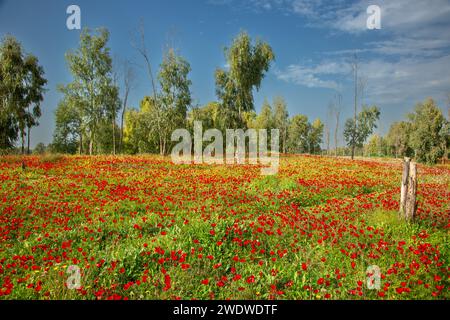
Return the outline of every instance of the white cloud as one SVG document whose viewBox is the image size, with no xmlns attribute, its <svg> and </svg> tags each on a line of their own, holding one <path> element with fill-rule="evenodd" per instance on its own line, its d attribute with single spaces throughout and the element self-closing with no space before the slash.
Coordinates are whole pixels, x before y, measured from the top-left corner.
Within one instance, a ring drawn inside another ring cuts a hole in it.
<svg viewBox="0 0 450 320">
<path fill-rule="evenodd" d="M 424 25 L 438 24 L 440 23 L 449 24 L 450 5 L 450 1 L 446 0 L 434 0 L 430 1 L 418 0 L 362 0 L 352 1 L 336 0 L 332 1 L 328 0 L 248 0 L 244 1 L 232 0 L 208 0 L 209 4 L 224 5 L 229 5 L 256 9 L 277 10 L 300 15 L 312 20 L 323 27 L 330 27 L 347 32 L 362 32 L 367 31 L 366 22 L 368 16 L 366 12 L 367 6 L 375 4 L 380 6 L 382 14 L 382 26 L 393 31 L 398 30 L 402 32 L 406 30 L 413 32 L 418 30 Z"/>
<path fill-rule="evenodd" d="M 367 43 L 367 47 L 363 50 L 385 55 L 420 55 L 427 56 L 438 55 L 450 47 L 450 1 L 444 0 L 425 1 L 421 0 L 401 0 L 389 1 L 377 1 L 381 9 L 381 22 L 383 31 L 388 40 Z M 326 27 L 343 32 L 354 34 L 373 31 L 367 30 L 366 25 L 367 15 L 366 10 L 369 5 L 374 4 L 374 0 L 360 0 L 350 5 L 341 1 L 330 3 L 317 0 L 293 0 L 293 11 L 314 21 L 313 25 L 322 27 Z"/>
<path fill-rule="evenodd" d="M 228 5 L 232 3 L 234 1 L 232 0 L 208 0 L 207 3 L 214 5 Z"/>
<path fill-rule="evenodd" d="M 294 12 L 312 21 L 315 27 L 322 27 L 352 35 L 360 35 L 365 32 L 374 32 L 366 29 L 366 21 L 367 17 L 366 8 L 371 4 L 378 4 L 381 8 L 381 18 L 382 25 L 381 40 L 373 41 L 362 41 L 359 47 L 333 52 L 336 61 L 344 61 L 344 57 L 349 57 L 352 53 L 357 52 L 362 56 L 366 56 L 367 60 L 361 63 L 361 73 L 368 78 L 366 97 L 377 103 L 398 103 L 406 100 L 418 101 L 427 96 L 441 96 L 450 89 L 450 0 L 435 0 L 431 1 L 411 0 L 379 1 L 375 3 L 371 0 L 361 0 L 354 2 L 350 5 L 342 1 L 334 2 L 332 6 L 329 1 L 311 0 L 293 0 L 292 7 Z M 296 65 L 289 66 L 279 78 L 283 80 L 289 80 L 300 85 L 330 87 L 334 80 L 327 79 L 324 83 L 324 76 L 333 76 L 336 70 L 341 71 L 342 76 L 349 72 L 343 68 L 325 68 L 331 64 L 320 62 L 316 66 L 307 68 Z M 304 84 L 309 78 L 313 79 L 312 84 Z"/>
<path fill-rule="evenodd" d="M 379 54 L 390 55 L 428 56 L 439 56 L 446 49 L 450 47 L 450 39 L 438 38 L 431 39 L 400 37 L 400 36 L 390 40 L 367 43 L 370 49 L 366 51 L 374 52 Z"/>
<path fill-rule="evenodd" d="M 321 64 L 320 64 L 313 69 L 315 73 L 320 74 L 328 74 L 330 75 L 345 74 L 350 72 L 350 68 L 348 64 L 347 63 L 339 62 L 326 62 Z"/>
<path fill-rule="evenodd" d="M 361 73 L 367 77 L 366 97 L 376 103 L 396 103 L 408 101 L 419 101 L 428 96 L 440 97 L 450 90 L 450 0 L 434 0 L 430 1 L 418 0 L 360 0 L 350 1 L 338 0 L 334 1 L 324 0 L 248 0 L 247 5 L 258 9 L 275 10 L 303 17 L 305 24 L 312 27 L 329 29 L 331 34 L 345 34 L 356 37 L 360 41 L 358 46 L 337 51 L 323 53 L 329 58 L 333 57 L 332 61 L 326 60 L 305 64 L 292 64 L 283 69 L 276 69 L 275 74 L 280 80 L 311 88 L 325 88 L 334 89 L 339 88 L 342 79 L 346 84 L 351 80 L 349 68 L 344 59 L 356 52 L 364 59 L 361 64 Z M 373 4 L 380 5 L 382 31 L 374 31 L 366 29 L 367 7 Z M 375 32 L 376 37 L 361 37 Z"/>
<path fill-rule="evenodd" d="M 368 79 L 368 97 L 380 103 L 393 103 L 407 100 L 418 101 L 423 99 L 428 96 L 434 96 L 438 98 L 450 89 L 450 54 L 438 58 L 428 59 L 420 59 L 414 58 L 408 59 L 404 59 L 394 62 L 388 62 L 384 60 L 372 60 L 361 66 L 362 72 Z"/>
<path fill-rule="evenodd" d="M 372 102 L 383 104 L 396 103 L 408 101 L 419 101 L 429 96 L 433 96 L 438 98 L 450 89 L 450 54 L 437 58 L 426 59 L 420 58 L 412 58 L 389 62 L 383 59 L 376 59 L 360 62 L 360 73 L 367 81 L 365 96 Z M 284 70 L 275 69 L 275 75 L 281 80 L 310 88 L 318 88 L 339 89 L 342 84 L 334 79 L 341 77 L 348 83 L 350 79 L 351 68 L 349 64 L 342 60 L 338 62 L 323 62 L 313 66 L 308 66 L 296 64 L 290 65 Z"/>
<path fill-rule="evenodd" d="M 275 69 L 275 74 L 277 78 L 284 81 L 293 83 L 311 88 L 327 88 L 336 90 L 340 89 L 340 85 L 335 80 L 327 79 L 327 77 L 334 75 L 342 75 L 348 73 L 350 69 L 347 63 L 325 62 L 313 67 L 301 65 L 290 65 L 284 70 Z"/>
<path fill-rule="evenodd" d="M 404 37 L 399 36 L 392 39 L 368 42 L 364 43 L 365 48 L 352 49 L 348 49 L 324 52 L 325 55 L 336 56 L 349 56 L 354 54 L 373 53 L 386 56 L 400 56 L 421 57 L 425 58 L 430 57 L 438 57 L 444 55 L 450 48 L 450 39 L 440 38 L 432 39 Z"/>
<path fill-rule="evenodd" d="M 301 0 L 290 0 L 290 5 L 293 12 L 315 21 L 316 26 L 330 27 L 341 31 L 355 33 L 368 31 L 366 27 L 366 21 L 368 16 L 366 12 L 367 7 L 374 4 L 379 5 L 381 9 L 382 27 L 394 32 L 404 33 L 406 31 L 411 32 L 422 28 L 422 26 L 442 23 L 449 24 L 450 5 L 449 0 L 435 0 L 431 1 L 415 0 L 382 0 L 374 2 L 373 0 L 360 0 L 350 4 L 344 1 Z"/>
<path fill-rule="evenodd" d="M 450 0 L 434 0 L 430 1 L 416 0 L 359 0 L 351 2 L 342 0 L 329 1 L 323 0 L 249 0 L 245 1 L 229 0 L 208 0 L 220 4 L 227 4 L 244 8 L 250 8 L 256 11 L 266 10 L 275 10 L 298 15 L 303 17 L 307 20 L 305 24 L 319 28 L 327 28 L 336 32 L 341 32 L 353 34 L 360 34 L 379 31 L 367 30 L 366 23 L 368 16 L 366 10 L 369 5 L 376 4 L 381 7 L 381 22 L 383 35 L 387 40 L 367 43 L 368 47 L 361 50 L 369 51 L 380 54 L 395 55 L 422 55 L 426 56 L 435 55 L 450 47 Z"/>
<path fill-rule="evenodd" d="M 316 18 L 320 15 L 319 14 L 318 10 L 321 5 L 322 1 L 318 0 L 316 1 L 300 0 L 296 0 L 292 2 L 292 10 L 296 13 L 302 15 L 304 15 L 310 18 Z"/>
</svg>

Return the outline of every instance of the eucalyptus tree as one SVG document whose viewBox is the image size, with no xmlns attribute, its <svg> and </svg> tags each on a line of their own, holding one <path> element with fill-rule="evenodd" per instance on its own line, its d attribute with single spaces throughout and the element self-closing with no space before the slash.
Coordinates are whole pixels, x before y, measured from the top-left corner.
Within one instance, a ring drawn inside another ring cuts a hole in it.
<svg viewBox="0 0 450 320">
<path fill-rule="evenodd" d="M 192 83 L 188 76 L 191 69 L 190 65 L 181 55 L 177 54 L 173 48 L 169 48 L 165 54 L 162 62 L 160 66 L 160 70 L 158 77 L 161 90 L 159 97 L 159 103 L 155 106 L 160 109 L 155 115 L 159 124 L 159 130 L 160 154 L 165 155 L 168 150 L 168 145 L 172 131 L 179 128 L 186 128 L 187 124 L 187 113 L 192 101 L 190 87 Z"/>
<path fill-rule="evenodd" d="M 233 41 L 230 47 L 225 49 L 225 56 L 229 69 L 217 69 L 215 73 L 216 83 L 216 93 L 223 106 L 233 111 L 233 116 L 230 120 L 232 126 L 236 127 L 244 124 L 242 117 L 243 112 L 254 111 L 253 89 L 259 90 L 262 81 L 272 62 L 275 58 L 273 51 L 269 44 L 260 40 L 253 43 L 249 35 L 245 32 L 241 32 Z"/>
<path fill-rule="evenodd" d="M 441 110 L 436 104 L 433 99 L 430 98 L 417 105 L 414 112 L 409 115 L 409 118 L 411 123 L 410 140 L 410 144 L 414 151 L 417 161 L 430 164 L 434 164 L 444 155 L 446 147 L 450 134 L 450 128 L 449 123 L 445 118 Z"/>
<path fill-rule="evenodd" d="M 363 147 L 364 143 L 367 139 L 373 132 L 373 131 L 377 126 L 376 122 L 378 121 L 380 114 L 378 107 L 374 106 L 370 107 L 363 107 L 363 110 L 357 114 L 356 121 L 352 118 L 347 119 L 345 123 L 344 130 L 344 138 L 350 148 Z M 352 159 L 354 155 L 354 152 L 352 152 Z"/>
<path fill-rule="evenodd" d="M 289 126 L 289 114 L 287 110 L 287 106 L 285 100 L 281 97 L 275 97 L 273 101 L 274 111 L 274 127 L 280 130 L 280 138 L 281 146 L 280 150 L 284 153 L 286 153 L 287 149 L 288 128 Z"/>
<path fill-rule="evenodd" d="M 33 55 L 24 53 L 22 46 L 13 36 L 6 36 L 2 41 L 0 47 L 0 130 L 2 137 L 0 144 L 0 148 L 11 148 L 20 134 L 22 155 L 25 151 L 25 136 L 28 135 L 28 150 L 29 146 L 31 127 L 38 125 L 38 119 L 41 115 L 41 104 L 44 98 L 45 86 L 47 81 L 44 77 L 44 71 L 37 58 Z"/>
<path fill-rule="evenodd" d="M 109 33 L 105 28 L 101 28 L 92 33 L 89 29 L 84 29 L 81 33 L 79 46 L 76 50 L 67 53 L 66 58 L 69 69 L 73 77 L 73 81 L 65 86 L 61 87 L 61 91 L 68 99 L 77 101 L 76 107 L 80 109 L 80 113 L 82 131 L 86 133 L 89 144 L 89 154 L 93 154 L 96 143 L 97 135 L 101 134 L 99 131 L 100 122 L 106 117 L 115 119 L 120 105 L 118 94 L 118 89 L 113 76 L 112 60 L 110 54 L 110 50 L 107 45 L 109 38 Z"/>
</svg>

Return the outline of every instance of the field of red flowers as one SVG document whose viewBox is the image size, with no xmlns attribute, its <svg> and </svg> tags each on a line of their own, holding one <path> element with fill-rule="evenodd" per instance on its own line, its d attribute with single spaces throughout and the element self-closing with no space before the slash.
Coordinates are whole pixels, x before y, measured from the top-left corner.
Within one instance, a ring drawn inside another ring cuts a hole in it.
<svg viewBox="0 0 450 320">
<path fill-rule="evenodd" d="M 6 157 L 0 159 L 0 299 L 450 299 L 450 166 L 419 166 L 418 217 L 415 223 L 409 224 L 399 221 L 397 215 L 402 162 L 336 159 L 327 157 L 295 156 L 282 158 L 278 176 L 261 176 L 257 166 L 172 165 L 170 159 L 155 156 L 127 157 L 96 157 L 69 156 L 51 158 L 27 157 L 24 171 L 18 158 Z M 68 288 L 69 266 L 77 266 L 80 271 L 80 288 Z M 376 280 L 369 266 L 378 266 L 380 273 L 380 289 L 369 286 Z"/>
</svg>

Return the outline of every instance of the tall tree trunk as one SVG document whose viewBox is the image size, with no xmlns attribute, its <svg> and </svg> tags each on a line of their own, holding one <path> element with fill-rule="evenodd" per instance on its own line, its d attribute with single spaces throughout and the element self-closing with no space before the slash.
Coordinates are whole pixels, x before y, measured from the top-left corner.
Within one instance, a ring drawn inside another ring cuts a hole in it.
<svg viewBox="0 0 450 320">
<path fill-rule="evenodd" d="M 358 87 L 358 67 L 357 58 L 355 54 L 355 59 L 353 67 L 354 75 L 354 125 L 352 139 L 351 158 L 353 161 L 355 153 L 356 136 L 357 124 L 356 122 L 357 118 L 357 107 Z"/>
<path fill-rule="evenodd" d="M 167 140 L 164 135 L 162 138 L 162 154 L 160 155 L 165 156 L 166 154 L 166 148 Z"/>
<path fill-rule="evenodd" d="M 334 138 L 335 146 L 335 155 L 337 158 L 338 154 L 338 132 L 339 124 L 340 112 L 338 109 L 336 112 L 336 122 Z"/>
<path fill-rule="evenodd" d="M 351 152 L 351 158 L 353 161 L 355 154 L 355 138 L 354 135 L 352 139 Z M 356 132 L 356 128 L 354 129 Z M 356 125 L 354 126 L 356 127 Z"/>
<path fill-rule="evenodd" d="M 330 155 L 330 130 L 331 129 L 327 128 L 326 136 L 327 142 L 327 149 L 326 154 L 329 155 Z"/>
<path fill-rule="evenodd" d="M 79 134 L 79 154 L 82 155 L 83 151 L 83 136 L 81 132 Z"/>
<path fill-rule="evenodd" d="M 30 135 L 31 129 L 29 125 L 27 128 L 28 133 L 27 131 L 27 154 L 30 154 Z"/>
<path fill-rule="evenodd" d="M 120 135 L 119 142 L 119 153 L 123 153 L 123 143 L 124 127 L 124 112 L 122 112 L 121 119 Z"/>
<path fill-rule="evenodd" d="M 21 143 L 22 141 L 21 146 L 21 152 L 23 156 L 25 152 L 25 129 L 22 129 L 21 132 L 21 141 L 22 139 Z"/>
<path fill-rule="evenodd" d="M 126 111 L 126 102 L 124 102 L 124 104 L 121 116 L 121 130 L 120 135 L 119 148 L 119 152 L 122 153 L 123 153 L 123 146 L 124 128 L 124 115 Z"/>
<path fill-rule="evenodd" d="M 122 153 L 123 153 L 123 146 L 124 128 L 124 116 L 126 111 L 126 107 L 129 93 L 129 88 L 126 88 L 125 96 L 124 99 L 122 112 L 121 117 L 121 129 L 119 147 L 119 152 Z"/>
<path fill-rule="evenodd" d="M 89 149 L 89 155 L 92 156 L 93 150 L 93 142 L 94 136 L 91 130 L 90 134 Z"/>
<path fill-rule="evenodd" d="M 25 128 L 21 129 L 22 143 L 22 149 L 21 147 L 22 155 L 22 170 L 25 170 L 26 166 L 25 164 L 25 160 L 23 156 L 24 154 L 25 135 L 25 129 L 23 129 Z"/>
<path fill-rule="evenodd" d="M 113 116 L 112 126 L 113 144 L 113 155 L 117 154 L 116 153 L 116 147 L 115 126 L 115 116 Z"/>
</svg>

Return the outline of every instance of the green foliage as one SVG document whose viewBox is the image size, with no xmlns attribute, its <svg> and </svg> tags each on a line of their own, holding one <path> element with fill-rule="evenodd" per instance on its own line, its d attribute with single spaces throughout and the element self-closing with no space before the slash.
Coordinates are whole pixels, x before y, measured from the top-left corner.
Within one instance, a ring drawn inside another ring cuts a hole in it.
<svg viewBox="0 0 450 320">
<path fill-rule="evenodd" d="M 356 126 L 354 119 L 350 118 L 345 122 L 344 131 L 344 138 L 348 146 L 363 147 L 363 144 L 372 133 L 375 127 L 377 129 L 376 121 L 379 119 L 380 113 L 379 109 L 375 106 L 369 107 L 371 108 L 364 107 L 362 111 L 357 115 L 356 122 Z"/>
<path fill-rule="evenodd" d="M 172 109 L 175 117 L 171 119 L 176 125 L 184 127 L 188 108 L 192 101 L 190 89 L 192 82 L 188 79 L 188 75 L 191 70 L 189 63 L 182 57 L 176 54 L 174 50 L 170 49 L 166 54 L 162 63 L 159 75 L 159 79 L 161 87 L 161 103 L 168 109 Z"/>
<path fill-rule="evenodd" d="M 113 153 L 113 141 L 119 141 L 120 137 L 120 131 L 113 128 L 110 123 L 111 119 L 105 118 L 101 119 L 98 125 L 98 130 L 102 133 L 98 135 L 97 143 L 96 152 L 100 154 L 109 154 Z M 117 129 L 117 123 L 115 127 Z M 114 134 L 114 140 L 112 138 Z"/>
<path fill-rule="evenodd" d="M 187 112 L 192 101 L 190 87 L 192 83 L 189 79 L 188 76 L 191 69 L 189 63 L 182 57 L 176 54 L 173 49 L 169 49 L 166 53 L 160 67 L 160 71 L 158 77 L 160 83 L 161 91 L 158 103 L 155 104 L 156 107 L 153 114 L 154 123 L 154 127 L 157 131 L 159 138 L 160 153 L 164 155 L 168 152 L 171 143 L 170 138 L 171 134 L 175 129 L 182 128 L 186 128 L 186 122 Z"/>
<path fill-rule="evenodd" d="M 41 116 L 41 111 L 40 107 L 45 89 L 47 81 L 44 77 L 44 70 L 39 64 L 38 60 L 34 55 L 24 53 L 21 45 L 13 36 L 6 36 L 2 41 L 0 47 L 0 132 L 1 134 L 0 149 L 12 148 L 20 135 L 22 142 L 22 154 L 24 151 L 26 128 L 30 132 L 31 127 L 38 125 L 37 119 Z"/>
<path fill-rule="evenodd" d="M 316 119 L 312 124 L 308 122 L 308 118 L 304 115 L 296 115 L 290 120 L 287 135 L 287 150 L 292 153 L 316 153 L 320 151 L 320 145 L 322 141 L 323 135 L 324 126 L 320 119 Z"/>
<path fill-rule="evenodd" d="M 386 142 L 391 150 L 390 152 L 396 157 L 413 156 L 413 150 L 411 149 L 409 139 L 411 131 L 411 123 L 403 121 L 400 122 L 396 122 L 391 125 L 389 132 L 386 138 Z"/>
<path fill-rule="evenodd" d="M 260 86 L 265 74 L 269 69 L 271 63 L 275 57 L 271 47 L 266 43 L 258 40 L 253 44 L 249 35 L 245 32 L 241 32 L 233 41 L 231 47 L 225 49 L 225 54 L 227 62 L 229 66 L 229 70 L 217 69 L 215 74 L 216 82 L 216 93 L 223 106 L 231 111 L 230 118 L 230 124 L 234 128 L 243 124 L 242 113 L 254 110 L 253 97 L 253 89 L 258 90 Z"/>
<path fill-rule="evenodd" d="M 324 125 L 318 117 L 314 122 L 310 125 L 308 135 L 308 143 L 309 153 L 311 153 L 315 154 L 316 152 L 320 152 L 320 145 L 322 142 L 323 135 Z"/>
<path fill-rule="evenodd" d="M 292 191 L 298 188 L 296 183 L 293 179 L 285 178 L 281 178 L 274 175 L 270 176 L 264 176 L 258 179 L 253 180 L 249 185 L 249 188 L 253 194 L 259 195 L 264 194 L 268 192 L 276 194 L 285 191 Z"/>
<path fill-rule="evenodd" d="M 77 100 L 72 98 L 70 96 L 59 102 L 58 106 L 55 112 L 55 118 L 56 126 L 53 135 L 52 150 L 55 152 L 73 154 L 77 152 L 78 144 L 80 144 L 80 148 L 82 148 L 82 135 L 83 133 L 81 128 L 82 124 L 81 113 L 81 109 L 76 107 Z"/>
<path fill-rule="evenodd" d="M 387 156 L 389 150 L 388 145 L 386 139 L 382 137 L 377 134 L 373 134 L 375 135 L 370 136 L 369 140 L 365 146 L 365 155 L 371 157 L 378 157 Z"/>
<path fill-rule="evenodd" d="M 289 115 L 287 110 L 287 106 L 285 100 L 280 96 L 274 98 L 273 104 L 275 109 L 273 118 L 274 126 L 275 128 L 279 129 L 280 133 L 280 151 L 286 154 L 287 148 L 287 143 L 289 123 Z"/>
<path fill-rule="evenodd" d="M 127 111 L 125 115 L 125 121 L 124 140 L 125 152 L 133 154 L 140 153 L 158 153 L 159 149 L 159 137 L 156 129 L 154 116 L 156 112 L 156 106 L 153 97 L 146 96 L 141 102 L 139 111 L 134 109 Z"/>
<path fill-rule="evenodd" d="M 256 117 L 252 124 L 252 127 L 256 129 L 265 129 L 269 130 L 273 128 L 274 128 L 273 113 L 271 105 L 266 101 L 268 100 L 264 100 L 263 105 L 261 111 Z"/>
<path fill-rule="evenodd" d="M 133 110 L 126 112 L 125 117 L 125 124 L 124 137 L 125 151 L 129 153 L 157 153 L 159 149 L 160 154 L 165 155 L 170 151 L 171 141 L 170 142 L 171 134 L 175 129 L 187 127 L 187 113 L 192 101 L 190 89 L 191 83 L 188 76 L 191 69 L 189 63 L 182 57 L 176 54 L 173 49 L 169 49 L 166 53 L 163 60 L 158 77 L 160 83 L 161 91 L 156 98 L 146 96 L 141 102 L 139 111 Z M 191 114 L 200 115 L 199 111 L 196 110 Z"/>
<path fill-rule="evenodd" d="M 288 151 L 292 153 L 303 153 L 308 152 L 309 148 L 308 141 L 309 126 L 308 119 L 305 115 L 296 115 L 292 117 L 288 130 L 288 141 L 287 139 L 288 147 Z"/>
<path fill-rule="evenodd" d="M 367 218 L 366 218 L 369 225 L 373 225 L 377 227 L 385 227 L 400 226 L 405 224 L 399 219 L 398 218 L 398 212 L 396 211 L 388 211 L 380 209 L 376 209 L 371 212 L 367 213 Z"/>
<path fill-rule="evenodd" d="M 405 156 L 410 157 L 415 157 L 417 161 L 429 164 L 435 164 L 441 157 L 446 156 L 445 153 L 449 146 L 450 138 L 450 122 L 443 116 L 442 112 L 432 99 L 427 99 L 422 103 L 418 104 L 414 112 L 408 115 L 408 121 L 395 122 L 391 126 L 388 134 L 386 138 L 386 143 L 389 150 L 387 153 L 399 157 Z"/>
<path fill-rule="evenodd" d="M 112 125 L 115 126 L 115 119 L 120 106 L 120 101 L 118 97 L 118 88 L 114 82 L 112 66 L 112 61 L 107 43 L 109 39 L 109 32 L 104 28 L 96 30 L 96 34 L 91 34 L 90 29 L 84 29 L 80 36 L 80 44 L 78 49 L 74 52 L 69 52 L 66 57 L 70 71 L 73 77 L 73 82 L 65 86 L 60 86 L 60 91 L 65 95 L 62 104 L 66 104 L 68 108 L 72 108 L 76 109 L 72 113 L 76 118 L 79 142 L 80 148 L 83 148 L 83 136 L 85 137 L 84 141 L 89 142 L 89 153 L 92 154 L 96 151 L 98 140 L 104 140 L 100 137 L 103 133 L 100 129 L 101 123 L 105 118 L 112 120 Z M 65 128 L 61 132 L 56 132 L 55 135 L 63 140 L 67 137 Z M 72 138 L 74 133 L 70 132 Z M 59 141 L 54 144 L 58 145 Z M 103 148 L 100 146 L 99 150 Z"/>
<path fill-rule="evenodd" d="M 368 143 L 364 146 L 365 148 L 365 154 L 366 156 L 375 157 L 373 156 L 379 157 L 388 155 L 388 147 L 386 139 L 376 134 L 374 134 L 369 138 Z"/>
<path fill-rule="evenodd" d="M 35 147 L 33 151 L 34 154 L 38 154 L 41 155 L 45 153 L 47 148 L 46 147 L 44 143 L 38 143 Z"/>
<path fill-rule="evenodd" d="M 2 119 L 1 118 L 0 125 L 0 134 L 1 138 L 0 145 L 0 150 L 5 150 L 5 152 L 14 148 L 15 141 L 17 140 L 19 131 L 18 128 L 17 123 L 14 118 L 12 114 L 9 113 L 8 115 L 2 115 Z M 2 114 L 8 113 L 2 111 Z"/>
<path fill-rule="evenodd" d="M 223 132 L 227 129 L 227 125 L 226 121 L 227 117 L 224 110 L 221 105 L 217 102 L 211 102 L 202 107 L 194 107 L 191 111 L 188 117 L 188 127 L 191 132 L 193 132 L 194 121 L 201 121 L 204 130 L 212 129 L 215 128 L 220 130 Z"/>
<path fill-rule="evenodd" d="M 414 150 L 417 161 L 429 164 L 435 164 L 439 158 L 443 156 L 447 142 L 448 137 L 450 133 L 448 122 L 444 117 L 441 111 L 432 99 L 428 99 L 417 105 L 414 113 L 410 114 L 409 117 L 411 121 L 411 129 L 410 140 L 411 146 Z"/>
<path fill-rule="evenodd" d="M 280 151 L 284 152 L 307 153 L 316 153 L 320 151 L 320 145 L 322 141 L 324 126 L 320 119 L 316 119 L 312 124 L 308 122 L 308 118 L 303 115 L 297 115 L 290 119 L 287 111 L 287 107 L 284 99 L 280 97 L 276 97 L 273 101 L 273 106 L 275 106 L 275 113 L 271 104 L 265 99 L 261 108 L 261 112 L 257 115 L 254 111 L 242 112 L 242 118 L 246 128 L 271 130 L 272 129 L 278 129 L 280 133 Z M 227 112 L 228 108 L 223 108 L 221 104 L 217 102 L 212 102 L 202 107 L 196 107 L 189 113 L 188 122 L 188 127 L 192 134 L 194 121 L 202 121 L 203 131 L 214 128 L 225 132 L 225 129 L 230 129 L 229 115 Z M 268 137 L 270 143 L 270 134 Z"/>
</svg>

